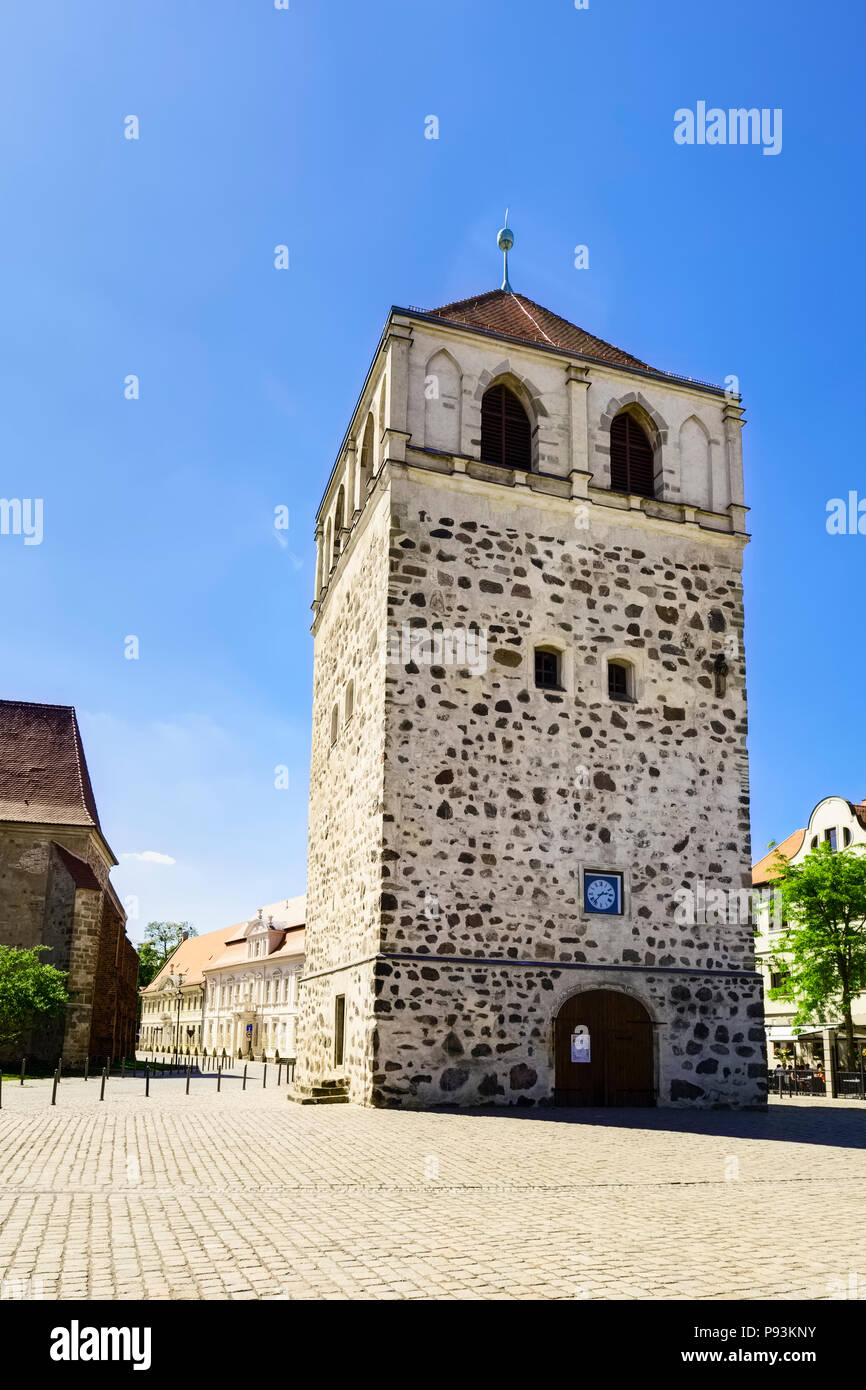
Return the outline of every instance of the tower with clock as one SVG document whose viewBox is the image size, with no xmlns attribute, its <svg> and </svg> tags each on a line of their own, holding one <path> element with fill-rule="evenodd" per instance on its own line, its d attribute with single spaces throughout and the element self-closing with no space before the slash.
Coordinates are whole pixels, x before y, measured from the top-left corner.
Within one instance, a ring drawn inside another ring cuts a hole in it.
<svg viewBox="0 0 866 1390">
<path fill-rule="evenodd" d="M 305 974 L 300 992 L 296 1099 L 348 1099 L 378 1106 L 501 1105 L 761 1105 L 766 1087 L 761 993 L 747 903 L 750 857 L 741 563 L 746 537 L 741 454 L 742 402 L 722 388 L 660 370 L 512 289 L 508 260 L 515 238 L 506 226 L 498 239 L 506 259 L 503 287 L 433 309 L 392 308 L 327 483 L 317 518 L 314 688 Z M 710 921 L 702 904 L 722 900 L 730 907 Z"/>
</svg>

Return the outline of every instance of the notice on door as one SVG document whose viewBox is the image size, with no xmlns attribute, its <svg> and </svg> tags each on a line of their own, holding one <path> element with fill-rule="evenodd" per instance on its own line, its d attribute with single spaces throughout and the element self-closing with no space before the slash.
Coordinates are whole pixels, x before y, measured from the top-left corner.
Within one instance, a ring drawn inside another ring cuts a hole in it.
<svg viewBox="0 0 866 1390">
<path fill-rule="evenodd" d="M 591 1059 L 589 1028 L 585 1025 L 577 1025 L 571 1035 L 571 1062 L 576 1063 L 589 1063 Z"/>
</svg>

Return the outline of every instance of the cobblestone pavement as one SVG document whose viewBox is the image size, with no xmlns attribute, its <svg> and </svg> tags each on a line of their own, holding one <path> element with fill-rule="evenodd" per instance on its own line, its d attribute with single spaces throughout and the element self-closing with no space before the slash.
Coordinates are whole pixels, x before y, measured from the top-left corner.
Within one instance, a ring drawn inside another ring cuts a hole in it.
<svg viewBox="0 0 866 1390">
<path fill-rule="evenodd" d="M 669 1111 L 445 1112 L 372 1111 L 348 1106 L 298 1107 L 255 1067 L 245 1092 L 237 1078 L 193 1077 L 189 1098 L 182 1079 L 156 1078 L 146 1100 L 142 1079 L 111 1080 L 100 1104 L 98 1080 L 63 1080 L 53 1109 L 50 1082 L 4 1083 L 0 1128 L 0 1290 L 7 1297 L 159 1299 L 430 1299 L 827 1298 L 855 1288 L 866 1298 L 866 1107 L 856 1102 L 773 1101 L 766 1115 Z"/>
</svg>

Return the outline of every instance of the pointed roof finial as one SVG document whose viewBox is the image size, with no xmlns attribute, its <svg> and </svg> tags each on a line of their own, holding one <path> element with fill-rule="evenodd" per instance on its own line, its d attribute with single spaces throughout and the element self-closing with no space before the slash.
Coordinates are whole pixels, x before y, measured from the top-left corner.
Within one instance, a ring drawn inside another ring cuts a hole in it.
<svg viewBox="0 0 866 1390">
<path fill-rule="evenodd" d="M 514 234 L 508 226 L 508 209 L 506 209 L 505 224 L 498 234 L 497 239 L 497 245 L 503 251 L 504 259 L 504 276 L 501 289 L 507 292 L 514 293 L 508 278 L 508 253 L 514 243 Z"/>
</svg>

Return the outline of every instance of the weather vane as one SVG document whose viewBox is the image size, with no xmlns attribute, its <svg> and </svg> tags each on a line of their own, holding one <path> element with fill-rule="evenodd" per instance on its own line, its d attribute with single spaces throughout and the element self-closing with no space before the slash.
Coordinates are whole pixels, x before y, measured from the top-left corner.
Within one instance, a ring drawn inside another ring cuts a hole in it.
<svg viewBox="0 0 866 1390">
<path fill-rule="evenodd" d="M 506 209 L 505 224 L 498 234 L 497 239 L 497 245 L 503 251 L 504 259 L 504 276 L 501 288 L 505 291 L 513 293 L 512 287 L 508 278 L 508 253 L 514 243 L 514 234 L 508 226 L 508 209 Z"/>
</svg>

